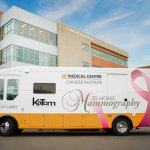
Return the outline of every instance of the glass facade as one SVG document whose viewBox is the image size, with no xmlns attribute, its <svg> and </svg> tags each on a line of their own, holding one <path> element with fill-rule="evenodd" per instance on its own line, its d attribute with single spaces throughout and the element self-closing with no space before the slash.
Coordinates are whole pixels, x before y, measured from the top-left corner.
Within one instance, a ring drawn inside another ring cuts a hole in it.
<svg viewBox="0 0 150 150">
<path fill-rule="evenodd" d="M 2 40 L 6 37 L 12 34 L 14 34 L 28 38 L 44 43 L 55 46 L 57 46 L 57 36 L 56 34 L 49 31 L 44 30 L 40 28 L 34 26 L 20 21 L 15 19 L 13 19 L 11 20 L 3 26 L 0 29 L 0 40 Z"/>
<path fill-rule="evenodd" d="M 6 37 L 12 34 L 13 32 L 13 20 L 10 21 L 6 24 L 0 28 L 0 40 L 2 40 Z"/>
<path fill-rule="evenodd" d="M 17 61 L 26 63 L 31 64 L 43 66 L 57 66 L 57 56 L 46 53 L 39 51 L 15 45 L 10 45 L 12 46 L 7 47 L 0 52 L 0 64 L 3 64 L 7 62 L 13 61 Z M 34 26 L 21 21 L 14 19 L 12 19 L 0 28 L 0 40 L 2 40 L 7 37 L 13 34 L 31 39 L 36 41 L 55 46 L 57 46 L 57 34 L 51 32 Z M 127 66 L 127 61 L 116 57 L 106 53 L 93 48 L 91 50 L 90 45 L 89 45 L 85 43 L 81 43 L 81 47 L 82 51 L 86 52 L 90 54 L 91 52 L 91 55 L 100 58 L 119 64 L 123 66 Z M 82 62 L 82 66 L 85 67 L 90 67 L 90 64 L 85 62 Z"/>
<path fill-rule="evenodd" d="M 37 65 L 42 66 L 57 66 L 57 57 L 54 55 L 50 54 L 35 50 L 26 48 L 25 47 L 21 47 L 16 45 L 12 45 L 2 50 L 0 55 L 1 60 L 1 64 L 8 63 L 6 62 L 13 61 L 17 61 L 25 63 Z"/>
<path fill-rule="evenodd" d="M 89 52 L 89 45 L 88 45 L 84 43 L 82 43 L 81 47 L 83 51 L 88 52 Z"/>
<path fill-rule="evenodd" d="M 116 57 L 106 53 L 93 48 L 92 49 L 92 55 L 106 60 L 119 64 L 125 66 L 127 66 L 127 61 Z"/>
</svg>

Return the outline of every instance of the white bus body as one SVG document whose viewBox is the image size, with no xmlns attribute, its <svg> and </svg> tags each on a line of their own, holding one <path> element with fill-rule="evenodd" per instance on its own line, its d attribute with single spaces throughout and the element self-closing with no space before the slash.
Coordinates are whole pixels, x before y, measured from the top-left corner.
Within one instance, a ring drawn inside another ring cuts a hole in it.
<svg viewBox="0 0 150 150">
<path fill-rule="evenodd" d="M 85 68 L 75 68 L 43 67 L 27 67 L 19 67 L 0 70 L 0 134 L 4 136 L 8 136 L 21 131 L 24 129 L 64 129 L 68 130 L 73 129 L 104 129 L 107 131 L 111 131 L 117 135 L 127 135 L 132 128 L 150 125 L 150 69 L 133 69 L 125 68 L 127 69 Z"/>
</svg>

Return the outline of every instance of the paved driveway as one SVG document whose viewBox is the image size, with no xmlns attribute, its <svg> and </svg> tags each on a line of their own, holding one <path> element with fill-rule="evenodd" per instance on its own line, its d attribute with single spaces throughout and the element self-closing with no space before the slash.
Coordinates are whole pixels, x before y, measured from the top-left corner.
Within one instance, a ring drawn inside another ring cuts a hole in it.
<svg viewBox="0 0 150 150">
<path fill-rule="evenodd" d="M 39 131 L 41 132 L 33 131 L 32 132 L 28 130 L 24 131 L 21 135 L 12 137 L 0 137 L 0 150 L 60 150 L 58 149 L 65 150 L 150 150 L 150 127 L 148 128 L 142 128 L 139 130 L 133 130 L 130 136 L 121 137 L 110 135 L 102 131 L 98 133 L 96 132 L 82 132 L 72 133 L 56 131 L 57 132 Z"/>
</svg>

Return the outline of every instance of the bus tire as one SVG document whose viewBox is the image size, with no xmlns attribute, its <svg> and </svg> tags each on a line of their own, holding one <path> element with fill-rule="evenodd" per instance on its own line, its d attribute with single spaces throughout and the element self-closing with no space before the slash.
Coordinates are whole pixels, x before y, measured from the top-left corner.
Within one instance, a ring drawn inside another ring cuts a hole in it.
<svg viewBox="0 0 150 150">
<path fill-rule="evenodd" d="M 6 119 L 2 119 L 0 123 L 0 135 L 3 136 L 11 136 L 15 134 L 16 129 L 16 125 L 14 121 L 15 120 L 13 120 L 10 118 L 4 118 Z"/>
<path fill-rule="evenodd" d="M 113 122 L 112 130 L 114 134 L 118 136 L 122 136 L 129 135 L 131 129 L 131 125 L 130 121 L 126 118 L 122 117 L 118 118 Z"/>
</svg>

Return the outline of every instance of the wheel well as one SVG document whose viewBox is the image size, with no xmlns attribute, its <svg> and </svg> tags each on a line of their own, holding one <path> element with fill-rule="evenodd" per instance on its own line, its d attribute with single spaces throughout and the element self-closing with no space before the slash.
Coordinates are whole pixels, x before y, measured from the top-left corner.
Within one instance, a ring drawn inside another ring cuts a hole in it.
<svg viewBox="0 0 150 150">
<path fill-rule="evenodd" d="M 131 125 L 131 130 L 133 128 L 133 124 L 130 118 L 126 116 L 119 116 L 117 117 L 113 120 L 112 125 L 112 127 L 115 121 L 116 120 L 120 118 L 124 118 L 128 120 L 129 121 Z"/>
<path fill-rule="evenodd" d="M 8 118 L 14 121 L 16 128 L 18 128 L 18 123 L 16 119 L 14 117 L 10 116 L 4 116 L 0 118 L 0 122 L 3 120 Z"/>
</svg>

